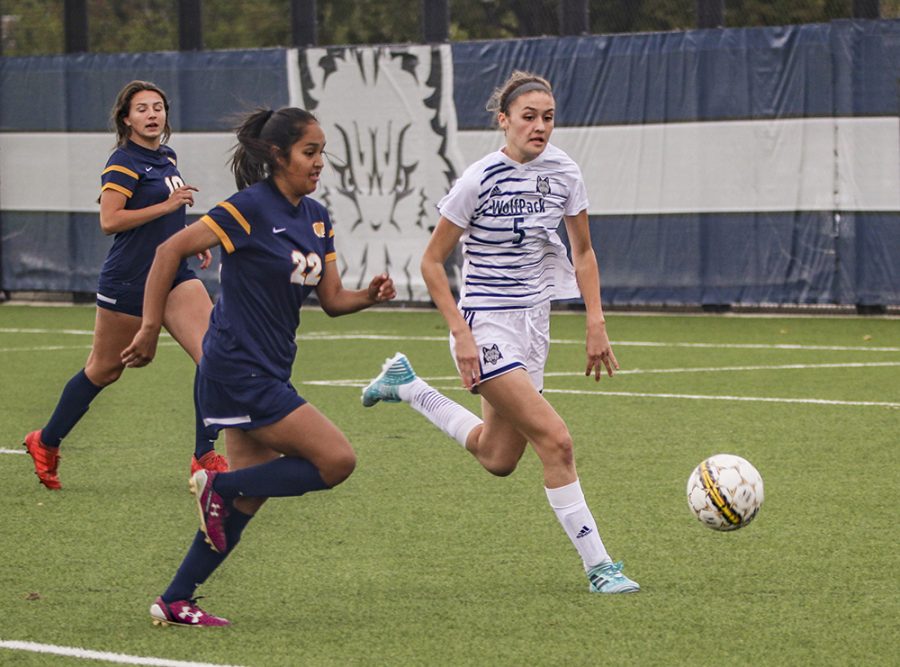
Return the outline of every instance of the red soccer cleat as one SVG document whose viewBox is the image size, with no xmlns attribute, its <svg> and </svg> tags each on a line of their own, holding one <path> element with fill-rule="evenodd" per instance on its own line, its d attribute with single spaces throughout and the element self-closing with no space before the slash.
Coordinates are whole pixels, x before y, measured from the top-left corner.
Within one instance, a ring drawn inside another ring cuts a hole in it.
<svg viewBox="0 0 900 667">
<path fill-rule="evenodd" d="M 61 490 L 61 485 L 57 471 L 60 458 L 58 448 L 47 447 L 41 440 L 41 430 L 31 432 L 26 436 L 23 444 L 27 450 L 33 461 L 35 472 L 39 479 L 40 483 L 50 490 Z"/>
<path fill-rule="evenodd" d="M 191 476 L 198 471 L 202 469 L 215 472 L 226 472 L 230 469 L 226 458 L 215 451 L 211 450 L 197 459 L 195 455 L 192 455 L 190 469 Z"/>
<path fill-rule="evenodd" d="M 213 627 L 229 626 L 230 622 L 226 619 L 209 614 L 196 605 L 197 599 L 175 601 L 171 603 L 165 603 L 159 596 L 150 608 L 150 613 L 154 625 L 166 626 Z"/>
</svg>

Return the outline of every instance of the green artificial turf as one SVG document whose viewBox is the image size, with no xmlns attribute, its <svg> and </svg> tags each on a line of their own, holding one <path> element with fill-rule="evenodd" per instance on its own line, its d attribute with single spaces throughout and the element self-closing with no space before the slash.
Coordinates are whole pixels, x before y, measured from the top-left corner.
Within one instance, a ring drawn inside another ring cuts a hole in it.
<svg viewBox="0 0 900 667">
<path fill-rule="evenodd" d="M 294 382 L 297 390 L 344 430 L 359 455 L 355 474 L 335 490 L 269 502 L 252 522 L 235 552 L 200 590 L 203 607 L 234 622 L 231 628 L 201 630 L 152 627 L 147 607 L 168 584 L 198 526 L 186 479 L 193 444 L 192 363 L 170 339 L 163 339 L 157 359 L 146 369 L 129 370 L 100 396 L 62 446 L 61 493 L 40 487 L 26 455 L 0 454 L 3 505 L 0 524 L 0 642 L 23 641 L 169 660 L 266 667 L 304 665 L 895 665 L 900 619 L 897 511 L 900 482 L 900 321 L 888 318 L 607 315 L 621 373 L 598 383 L 584 377 L 583 316 L 556 312 L 545 395 L 567 422 L 575 442 L 578 473 L 606 545 L 643 590 L 632 596 L 590 595 L 579 559 L 546 502 L 538 459 L 529 451 L 512 477 L 492 478 L 470 456 L 406 405 L 360 406 L 359 391 L 387 357 L 402 349 L 422 377 L 475 411 L 479 399 L 460 390 L 437 312 L 398 309 L 330 319 L 314 308 L 303 312 Z M 93 308 L 0 305 L 0 448 L 19 450 L 24 433 L 44 425 L 66 381 L 83 365 L 90 345 Z M 684 484 L 699 460 L 718 452 L 738 453 L 759 468 L 765 483 L 765 503 L 752 525 L 733 533 L 715 533 L 688 512 Z M 77 665 L 86 661 L 0 647 L 0 665 Z"/>
</svg>

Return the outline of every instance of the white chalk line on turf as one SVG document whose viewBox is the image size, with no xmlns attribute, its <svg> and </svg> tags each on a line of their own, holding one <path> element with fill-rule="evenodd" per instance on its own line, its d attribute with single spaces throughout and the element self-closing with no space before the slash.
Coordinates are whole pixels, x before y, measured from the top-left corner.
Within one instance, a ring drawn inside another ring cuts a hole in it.
<svg viewBox="0 0 900 667">
<path fill-rule="evenodd" d="M 59 351 L 64 350 L 76 350 L 91 349 L 93 345 L 87 344 L 71 345 L 65 346 L 61 345 L 43 346 L 36 346 L 16 348 L 0 348 L 0 353 L 15 352 L 24 352 L 28 353 L 33 352 Z M 157 347 L 168 347 L 177 345 L 176 341 L 161 341 Z"/>
<path fill-rule="evenodd" d="M 18 328 L 0 328 L 0 333 L 11 334 L 53 334 L 76 335 L 93 335 L 93 330 L 61 329 Z"/>
<path fill-rule="evenodd" d="M 900 347 L 888 346 L 838 346 L 787 344 L 700 343 L 645 341 L 612 341 L 613 346 L 676 348 L 722 349 L 799 350 L 822 351 L 896 352 L 900 352 Z M 449 336 L 404 336 L 392 334 L 351 333 L 341 334 L 327 332 L 300 333 L 298 339 L 302 341 L 361 340 L 441 342 L 446 343 Z M 0 334 L 55 334 L 92 335 L 94 331 L 82 330 L 75 330 L 0 328 Z M 585 345 L 584 339 L 551 339 L 551 343 L 565 345 Z M 160 337 L 168 335 L 164 331 Z"/>
<path fill-rule="evenodd" d="M 826 369 L 849 368 L 892 367 L 900 366 L 900 362 L 847 362 L 845 363 L 801 364 L 789 364 L 746 366 L 701 367 L 683 368 L 641 369 L 629 369 L 616 371 L 616 375 L 668 374 L 693 373 L 733 372 L 756 371 Z M 545 376 L 561 377 L 580 374 L 554 372 L 545 374 Z"/>
<path fill-rule="evenodd" d="M 17 454 L 24 455 L 28 453 L 27 451 L 23 449 L 19 450 L 11 449 L 0 448 L 0 454 Z"/>
<path fill-rule="evenodd" d="M 784 370 L 836 369 L 841 368 L 895 367 L 900 366 L 900 362 L 847 362 L 846 363 L 794 364 L 739 366 L 705 367 L 670 368 L 648 369 L 629 369 L 615 371 L 617 375 L 669 374 L 761 371 Z M 346 379 L 342 380 L 304 380 L 303 384 L 362 387 L 366 386 L 370 380 Z M 584 377 L 583 373 L 569 372 L 545 372 L 543 377 Z M 434 382 L 443 381 L 454 381 L 458 376 L 439 376 L 424 379 Z"/>
<path fill-rule="evenodd" d="M 900 352 L 900 347 L 838 346 L 783 344 L 699 343 L 644 341 L 623 341 L 615 340 L 610 343 L 614 346 L 641 347 L 719 349 L 757 349 L 831 351 Z M 298 340 L 381 340 L 401 342 L 405 341 L 448 342 L 448 336 L 406 336 L 356 333 L 344 334 L 335 334 L 326 332 L 302 333 Z M 585 345 L 584 339 L 551 339 L 551 344 L 572 345 Z"/>
<path fill-rule="evenodd" d="M 631 392 L 549 389 L 545 388 L 543 393 L 594 395 L 645 398 L 681 399 L 690 400 L 708 400 L 762 402 L 796 404 L 804 404 L 838 406 L 881 407 L 900 408 L 900 403 L 871 401 L 853 401 L 807 398 L 752 397 L 748 396 L 708 395 Z"/>
<path fill-rule="evenodd" d="M 155 667 L 240 667 L 233 665 L 226 665 L 219 663 L 213 663 L 173 660 L 160 658 L 136 656 L 111 652 L 94 651 L 81 648 L 61 646 L 22 641 L 8 641 L 0 640 L 0 648 L 38 653 L 59 655 L 84 659 L 109 662 L 117 664 L 140 665 Z"/>
<path fill-rule="evenodd" d="M 900 408 L 900 403 L 876 401 L 854 401 L 808 398 L 755 397 L 739 396 L 610 391 L 599 389 L 551 389 L 545 387 L 544 393 L 649 398 L 696 400 L 713 400 L 790 403 L 821 405 Z M 886 367 L 900 366 L 900 362 L 874 362 L 862 363 L 848 362 L 833 364 L 794 364 L 750 366 L 620 370 L 615 374 L 620 375 L 681 373 L 739 372 L 765 370 L 793 370 Z M 348 379 L 338 380 L 305 380 L 302 384 L 322 386 L 331 386 L 361 388 L 366 386 L 370 380 Z M 584 377 L 582 373 L 560 372 L 547 372 L 544 377 Z M 442 376 L 436 377 L 422 378 L 430 382 L 451 382 L 457 380 L 458 376 Z M 441 391 L 463 390 L 459 386 L 435 387 Z"/>
</svg>

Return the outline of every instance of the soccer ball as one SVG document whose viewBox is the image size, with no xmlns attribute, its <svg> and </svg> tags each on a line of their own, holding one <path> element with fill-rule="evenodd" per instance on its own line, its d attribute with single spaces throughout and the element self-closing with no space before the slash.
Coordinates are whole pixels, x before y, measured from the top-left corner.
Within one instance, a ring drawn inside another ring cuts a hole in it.
<svg viewBox="0 0 900 667">
<path fill-rule="evenodd" d="M 690 476 L 687 484 L 687 498 L 690 509 L 700 522 L 711 528 L 720 531 L 731 531 L 745 526 L 755 518 L 764 499 L 763 480 L 754 466 L 741 457 L 729 454 L 717 454 L 702 461 L 694 470 Z"/>
</svg>

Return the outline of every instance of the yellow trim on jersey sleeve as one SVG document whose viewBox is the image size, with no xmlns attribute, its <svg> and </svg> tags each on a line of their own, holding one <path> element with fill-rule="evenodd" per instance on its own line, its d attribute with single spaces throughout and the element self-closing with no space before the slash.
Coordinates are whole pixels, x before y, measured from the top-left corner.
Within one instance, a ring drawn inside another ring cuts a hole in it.
<svg viewBox="0 0 900 667">
<path fill-rule="evenodd" d="M 113 190 L 122 194 L 129 199 L 133 196 L 133 192 L 124 187 L 114 183 L 109 182 L 103 185 L 101 189 L 101 193 L 106 190 L 109 189 Z"/>
<path fill-rule="evenodd" d="M 125 167 L 118 165 L 111 165 L 105 169 L 101 174 L 101 176 L 108 173 L 112 171 L 117 171 L 124 174 L 129 176 L 135 179 L 139 179 L 139 175 L 135 172 Z"/>
<path fill-rule="evenodd" d="M 329 230 L 329 238 L 333 238 L 334 236 L 334 230 L 333 228 Z"/>
<path fill-rule="evenodd" d="M 336 252 L 330 252 L 332 253 L 327 253 L 325 257 L 325 263 L 329 262 L 336 261 L 337 257 L 337 256 Z"/>
<path fill-rule="evenodd" d="M 248 222 L 236 207 L 234 207 L 231 203 L 224 201 L 218 205 L 230 213 L 232 216 L 240 225 L 249 236 L 251 228 Z"/>
<path fill-rule="evenodd" d="M 225 232 L 212 218 L 207 215 L 203 215 L 199 221 L 205 224 L 214 232 L 221 242 L 223 247 L 229 255 L 236 249 L 228 236 Z"/>
</svg>

